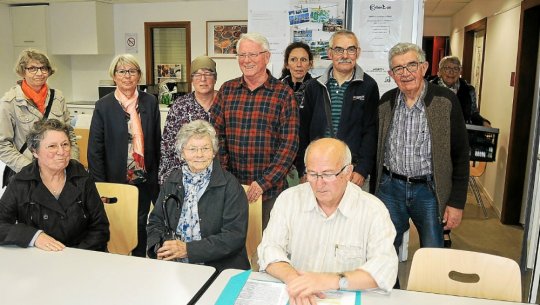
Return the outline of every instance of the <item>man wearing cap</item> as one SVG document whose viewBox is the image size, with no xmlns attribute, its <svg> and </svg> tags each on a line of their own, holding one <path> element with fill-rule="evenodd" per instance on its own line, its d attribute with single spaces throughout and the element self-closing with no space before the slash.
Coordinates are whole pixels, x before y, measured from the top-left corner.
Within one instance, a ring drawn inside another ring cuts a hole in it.
<svg viewBox="0 0 540 305">
<path fill-rule="evenodd" d="M 275 78 L 266 69 L 270 56 L 268 40 L 262 35 L 255 33 L 242 34 L 237 44 L 237 55 L 239 66 L 243 74 L 241 77 L 225 82 L 220 89 L 215 105 L 211 108 L 211 116 L 219 137 L 221 164 L 237 178 L 241 183 L 249 186 L 247 193 L 249 202 L 255 202 L 262 194 L 263 206 L 263 229 L 268 222 L 273 204 L 279 193 L 287 187 L 286 177 L 296 155 L 298 144 L 298 110 L 292 89 Z"/>
<path fill-rule="evenodd" d="M 192 73 L 191 78 L 194 91 L 188 94 L 179 97 L 170 108 L 167 116 L 162 138 L 161 147 L 161 158 L 159 168 L 158 180 L 160 185 L 164 183 L 171 172 L 180 168 L 183 163 L 176 151 L 175 145 L 177 133 L 183 125 L 195 120 L 203 119 L 209 122 L 209 110 L 213 103 L 217 94 L 214 88 L 217 76 L 216 69 L 216 64 L 209 56 L 199 56 L 192 61 L 191 66 Z"/>
</svg>

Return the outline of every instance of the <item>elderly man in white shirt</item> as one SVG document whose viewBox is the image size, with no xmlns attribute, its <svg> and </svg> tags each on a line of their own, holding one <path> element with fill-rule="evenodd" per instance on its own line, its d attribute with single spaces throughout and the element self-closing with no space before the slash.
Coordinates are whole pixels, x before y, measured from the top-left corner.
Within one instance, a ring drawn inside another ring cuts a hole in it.
<svg viewBox="0 0 540 305">
<path fill-rule="evenodd" d="M 333 289 L 360 290 L 373 289 L 388 293 L 393 286 L 397 275 L 398 259 L 393 245 L 395 230 L 386 207 L 380 200 L 349 181 L 353 168 L 351 164 L 351 152 L 345 143 L 337 139 L 325 138 L 312 142 L 308 147 L 305 154 L 306 176 L 308 182 L 286 190 L 277 199 L 258 251 L 260 269 L 283 281 L 287 286 L 291 305 L 316 305 L 316 297 L 324 297 L 324 291 Z"/>
</svg>

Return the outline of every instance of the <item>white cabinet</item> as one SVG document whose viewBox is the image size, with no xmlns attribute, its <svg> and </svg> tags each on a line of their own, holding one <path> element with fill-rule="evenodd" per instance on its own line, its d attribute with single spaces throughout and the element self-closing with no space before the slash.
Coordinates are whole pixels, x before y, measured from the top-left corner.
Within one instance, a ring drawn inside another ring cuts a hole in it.
<svg viewBox="0 0 540 305">
<path fill-rule="evenodd" d="M 34 6 L 20 6 L 10 7 L 10 11 L 12 23 L 13 44 L 20 49 L 30 47 L 39 49 L 45 51 L 47 44 L 47 5 L 36 5 Z"/>
<path fill-rule="evenodd" d="M 49 11 L 50 31 L 50 49 L 51 54 L 64 55 L 80 55 L 103 54 L 110 54 L 114 53 L 114 37 L 113 8 L 112 4 L 100 2 L 88 1 L 90 2 L 60 2 L 50 3 Z"/>
</svg>

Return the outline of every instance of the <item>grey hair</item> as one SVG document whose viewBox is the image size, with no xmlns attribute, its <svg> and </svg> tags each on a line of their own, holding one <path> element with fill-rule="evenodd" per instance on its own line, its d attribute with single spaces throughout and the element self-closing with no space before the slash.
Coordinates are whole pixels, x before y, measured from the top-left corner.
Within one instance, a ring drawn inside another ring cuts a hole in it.
<svg viewBox="0 0 540 305">
<path fill-rule="evenodd" d="M 351 38 L 353 38 L 355 41 L 356 46 L 359 47 L 359 41 L 357 37 L 354 32 L 347 30 L 340 30 L 333 33 L 329 40 L 329 48 L 333 48 L 335 38 L 339 36 L 345 36 Z"/>
<path fill-rule="evenodd" d="M 447 63 L 447 62 L 452 63 L 460 67 L 461 67 L 461 63 L 459 58 L 456 56 L 446 56 L 442 58 L 439 63 L 439 68 L 440 70 L 443 66 L 443 65 Z"/>
<path fill-rule="evenodd" d="M 388 60 L 389 68 L 392 69 L 392 60 L 395 56 L 400 55 L 402 55 L 411 51 L 417 52 L 416 53 L 418 62 L 425 62 L 426 60 L 426 56 L 424 51 L 417 45 L 412 43 L 402 42 L 401 42 L 392 47 L 389 52 L 388 56 Z"/>
<path fill-rule="evenodd" d="M 120 54 L 115 57 L 112 61 L 109 67 L 108 71 L 111 78 L 114 79 L 114 74 L 116 71 L 117 66 L 128 65 L 134 66 L 138 71 L 139 73 L 139 81 L 142 77 L 142 72 L 139 64 L 136 58 L 131 54 Z"/>
<path fill-rule="evenodd" d="M 26 72 L 25 70 L 30 61 L 34 60 L 37 61 L 48 69 L 49 77 L 55 73 L 55 69 L 52 67 L 48 57 L 42 52 L 35 49 L 26 49 L 21 52 L 17 61 L 15 65 L 14 70 L 19 76 L 24 77 Z"/>
<path fill-rule="evenodd" d="M 43 119 L 34 123 L 33 127 L 28 134 L 26 138 L 27 146 L 29 150 L 33 153 L 37 151 L 40 146 L 41 142 L 44 138 L 46 131 L 57 131 L 64 132 L 72 145 L 70 138 L 70 133 L 74 130 L 71 126 L 60 121 L 56 119 Z"/>
<path fill-rule="evenodd" d="M 237 42 L 236 47 L 237 52 L 239 49 L 240 43 L 247 40 L 254 42 L 258 44 L 262 47 L 264 51 L 268 51 L 270 50 L 269 45 L 269 43 L 266 37 L 259 33 L 253 32 L 249 32 L 251 33 L 246 33 L 242 34 Z"/>
<path fill-rule="evenodd" d="M 182 126 L 179 131 L 177 135 L 175 144 L 177 151 L 181 154 L 182 150 L 191 137 L 200 137 L 209 136 L 211 140 L 214 154 L 218 152 L 218 141 L 215 129 L 209 122 L 202 120 L 196 120 Z"/>
<path fill-rule="evenodd" d="M 347 144 L 343 141 L 338 139 L 334 139 L 343 145 L 344 149 L 343 157 L 342 162 L 342 166 L 344 166 L 348 165 L 352 163 L 352 154 L 350 149 Z M 310 152 L 312 145 L 322 139 L 316 139 L 318 140 L 313 140 L 308 146 L 306 149 L 304 156 L 304 164 L 307 164 L 307 157 Z"/>
</svg>

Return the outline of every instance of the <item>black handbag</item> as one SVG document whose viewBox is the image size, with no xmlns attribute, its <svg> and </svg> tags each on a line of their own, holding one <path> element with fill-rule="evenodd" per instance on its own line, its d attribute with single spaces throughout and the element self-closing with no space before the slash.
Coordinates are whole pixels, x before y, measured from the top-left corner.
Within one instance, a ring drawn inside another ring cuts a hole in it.
<svg viewBox="0 0 540 305">
<path fill-rule="evenodd" d="M 6 165 L 3 174 L 2 184 L 2 188 L 7 186 L 12 179 L 16 172 Z M 54 101 L 55 91 L 54 89 L 51 89 L 50 102 L 47 107 L 44 114 L 44 118 L 48 118 L 52 105 Z M 27 143 L 25 142 L 21 148 L 19 150 L 20 154 L 21 154 L 25 151 L 27 147 Z"/>
</svg>

